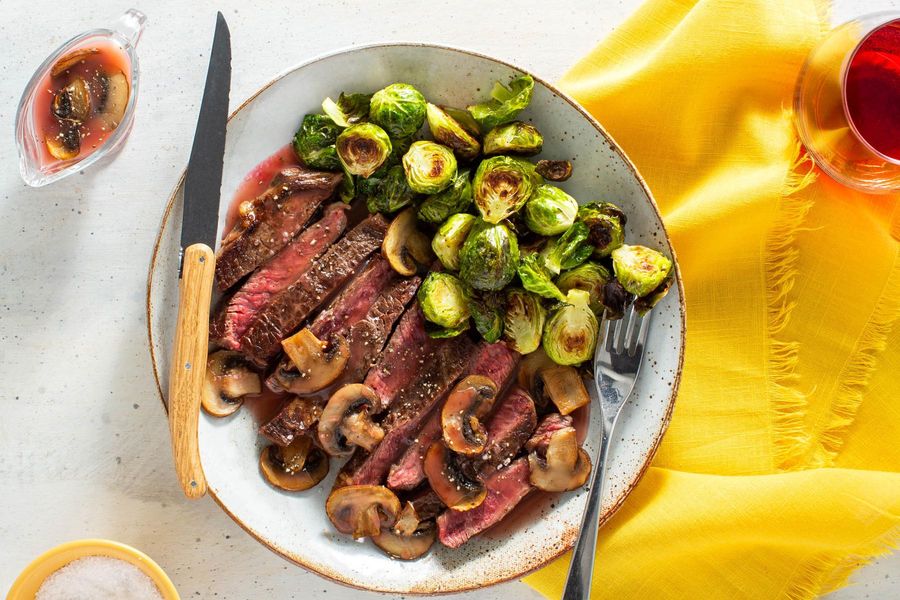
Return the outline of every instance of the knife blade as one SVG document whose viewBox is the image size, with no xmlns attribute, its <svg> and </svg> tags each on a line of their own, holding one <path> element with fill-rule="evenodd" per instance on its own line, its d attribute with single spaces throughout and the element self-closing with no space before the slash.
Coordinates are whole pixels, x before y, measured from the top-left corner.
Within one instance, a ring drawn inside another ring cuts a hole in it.
<svg viewBox="0 0 900 600">
<path fill-rule="evenodd" d="M 230 34 L 223 15 L 218 13 L 204 92 L 185 180 L 180 255 L 180 293 L 169 385 L 168 404 L 169 421 L 176 472 L 184 494 L 190 498 L 199 498 L 206 494 L 207 486 L 200 459 L 198 433 L 200 407 L 207 362 L 209 314 L 215 268 L 215 245 L 221 189 L 231 72 Z"/>
</svg>

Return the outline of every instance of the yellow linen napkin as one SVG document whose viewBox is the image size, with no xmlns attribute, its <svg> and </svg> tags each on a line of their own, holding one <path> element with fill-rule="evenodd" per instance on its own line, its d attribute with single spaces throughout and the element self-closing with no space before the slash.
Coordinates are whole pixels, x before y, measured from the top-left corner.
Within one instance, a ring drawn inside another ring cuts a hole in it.
<svg viewBox="0 0 900 600">
<path fill-rule="evenodd" d="M 801 149 L 791 123 L 793 88 L 805 55 L 828 29 L 827 6 L 812 0 L 651 0 L 563 78 L 560 86 L 594 114 L 636 163 L 659 203 L 681 265 L 686 293 L 688 332 L 683 381 L 671 425 L 650 470 L 622 508 L 601 531 L 592 598 L 636 599 L 811 598 L 842 585 L 852 570 L 900 541 L 900 203 L 897 196 L 868 196 L 843 189 L 815 169 Z M 525 580 L 548 597 L 559 597 L 569 563 L 566 557 Z"/>
</svg>

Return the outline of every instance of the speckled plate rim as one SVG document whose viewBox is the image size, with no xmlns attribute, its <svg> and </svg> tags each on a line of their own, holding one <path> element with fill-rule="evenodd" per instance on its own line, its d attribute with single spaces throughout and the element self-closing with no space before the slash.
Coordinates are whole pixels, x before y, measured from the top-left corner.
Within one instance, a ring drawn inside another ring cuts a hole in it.
<svg viewBox="0 0 900 600">
<path fill-rule="evenodd" d="M 621 158 L 646 195 L 653 210 L 662 225 L 662 232 L 675 268 L 676 284 L 679 291 L 679 315 L 681 324 L 679 357 L 663 422 L 641 467 L 610 508 L 600 516 L 600 525 L 606 523 L 618 510 L 642 478 L 654 458 L 671 419 L 680 384 L 685 352 L 686 330 L 685 296 L 680 268 L 675 251 L 655 200 L 647 184 L 628 155 L 598 121 L 575 100 L 552 84 L 522 67 L 501 59 L 470 50 L 439 44 L 396 41 L 347 47 L 320 55 L 282 71 L 246 99 L 228 117 L 229 122 L 262 93 L 283 78 L 310 65 L 335 56 L 384 47 L 424 47 L 450 51 L 488 60 L 529 75 L 578 111 L 597 131 Z M 153 278 L 163 234 L 185 177 L 185 168 L 169 197 L 162 217 L 151 257 L 146 290 L 146 317 L 150 355 L 155 382 L 163 408 L 167 413 L 167 404 L 162 388 L 155 351 L 151 316 L 153 311 L 152 298 Z M 295 564 L 330 580 L 354 589 L 383 593 L 395 593 L 395 590 L 361 586 L 335 571 L 330 572 L 312 567 L 299 557 L 273 543 L 248 526 L 219 499 L 210 487 L 208 493 L 228 516 L 252 537 L 275 553 Z M 409 595 L 427 596 L 459 593 L 490 586 L 521 578 L 546 566 L 573 548 L 578 527 L 566 532 L 567 542 L 560 551 L 545 557 L 536 565 L 521 572 L 480 584 L 474 584 L 450 590 L 431 591 L 418 589 L 403 592 Z"/>
</svg>

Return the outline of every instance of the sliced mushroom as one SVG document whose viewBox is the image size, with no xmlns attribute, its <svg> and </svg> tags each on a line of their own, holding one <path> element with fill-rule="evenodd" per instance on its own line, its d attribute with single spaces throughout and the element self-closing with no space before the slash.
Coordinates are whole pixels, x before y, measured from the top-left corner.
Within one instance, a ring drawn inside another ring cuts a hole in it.
<svg viewBox="0 0 900 600">
<path fill-rule="evenodd" d="M 431 248 L 430 239 L 417 228 L 417 219 L 414 207 L 410 207 L 397 215 L 389 226 L 382 244 L 382 253 L 394 270 L 403 276 L 410 276 L 416 273 L 419 266 L 429 265 L 435 258 Z"/>
<path fill-rule="evenodd" d="M 312 488 L 325 478 L 329 470 L 329 459 L 321 450 L 313 446 L 310 436 L 303 436 L 296 439 L 286 447 L 272 445 L 265 448 L 260 455 L 260 469 L 267 481 L 275 487 L 288 491 L 302 491 Z"/>
<path fill-rule="evenodd" d="M 579 373 L 573 366 L 556 366 L 540 370 L 539 376 L 543 383 L 543 389 L 562 415 L 567 415 L 590 402 L 590 398 Z"/>
<path fill-rule="evenodd" d="M 337 530 L 346 534 L 352 534 L 355 539 L 374 536 L 393 526 L 400 511 L 400 503 L 396 495 L 384 486 L 368 485 L 351 485 L 334 489 L 326 501 L 326 513 Z"/>
<path fill-rule="evenodd" d="M 534 400 L 536 405 L 540 409 L 545 409 L 549 401 L 549 398 L 544 389 L 544 384 L 542 379 L 539 375 L 545 369 L 557 366 L 547 355 L 542 348 L 538 348 L 537 350 L 526 355 L 522 361 L 517 377 L 519 385 L 529 392 Z"/>
<path fill-rule="evenodd" d="M 109 129 L 115 129 L 121 122 L 124 116 L 129 98 L 130 88 L 129 83 L 125 75 L 121 72 L 106 76 L 105 93 L 102 98 L 103 101 L 98 103 L 98 111 L 100 116 L 104 121 Z"/>
<path fill-rule="evenodd" d="M 394 525 L 393 532 L 399 535 L 412 535 L 418 527 L 421 521 L 415 507 L 412 502 L 407 501 L 400 512 Z"/>
<path fill-rule="evenodd" d="M 551 492 L 562 492 L 576 489 L 584 484 L 591 470 L 591 461 L 586 451 L 578 446 L 575 428 L 564 428 L 553 433 L 550 438 L 545 457 L 541 457 L 537 451 L 531 452 L 528 457 L 531 483 L 539 489 Z"/>
<path fill-rule="evenodd" d="M 51 110 L 56 117 L 80 123 L 86 121 L 90 116 L 92 111 L 90 90 L 86 82 L 80 77 L 75 79 L 56 93 L 52 101 Z"/>
<path fill-rule="evenodd" d="M 381 549 L 392 557 L 403 560 L 414 560 L 425 554 L 433 544 L 436 538 L 436 529 L 433 521 L 425 521 L 417 526 L 410 534 L 397 534 L 396 529 L 385 531 L 372 537 L 372 541 Z"/>
<path fill-rule="evenodd" d="M 372 422 L 371 416 L 380 402 L 379 397 L 373 389 L 365 385 L 357 383 L 343 386 L 332 395 L 322 412 L 318 427 L 319 440 L 324 450 L 332 456 L 349 456 L 353 451 L 354 446 L 359 446 L 370 452 L 384 437 L 384 430 L 378 425 Z"/>
<path fill-rule="evenodd" d="M 100 52 L 99 48 L 80 48 L 69 53 L 60 58 L 52 67 L 51 72 L 51 77 L 57 77 L 92 55 Z"/>
<path fill-rule="evenodd" d="M 476 478 L 470 463 L 460 460 L 459 456 L 447 448 L 442 441 L 437 441 L 430 446 L 426 454 L 423 467 L 430 486 L 445 505 L 455 510 L 464 511 L 472 509 L 481 504 L 486 496 L 486 490 L 483 484 Z"/>
<path fill-rule="evenodd" d="M 443 438 L 448 448 L 460 454 L 475 455 L 483 452 L 487 439 L 487 433 L 480 420 L 490 411 L 497 393 L 497 388 L 493 381 L 484 376 L 474 375 L 465 378 L 450 392 L 442 410 L 442 428 Z"/>
<path fill-rule="evenodd" d="M 227 416 L 235 412 L 241 405 L 245 396 L 260 393 L 262 389 L 259 374 L 255 372 L 248 361 L 239 353 L 232 351 L 220 350 L 210 355 L 207 362 L 206 379 L 201 399 L 201 403 L 206 412 L 212 416 L 221 417 Z"/>
<path fill-rule="evenodd" d="M 348 361 L 350 352 L 348 342 L 339 335 L 334 343 L 320 341 L 309 329 L 305 328 L 294 335 L 282 341 L 282 346 L 285 352 L 298 371 L 297 377 L 290 382 L 289 391 L 298 394 L 310 393 L 321 390 L 331 384 L 341 375 Z"/>
<path fill-rule="evenodd" d="M 58 133 L 48 135 L 45 139 L 45 143 L 49 153 L 55 158 L 59 160 L 71 160 L 77 157 L 80 152 L 80 135 L 77 125 L 69 121 L 60 121 L 60 129 Z"/>
</svg>

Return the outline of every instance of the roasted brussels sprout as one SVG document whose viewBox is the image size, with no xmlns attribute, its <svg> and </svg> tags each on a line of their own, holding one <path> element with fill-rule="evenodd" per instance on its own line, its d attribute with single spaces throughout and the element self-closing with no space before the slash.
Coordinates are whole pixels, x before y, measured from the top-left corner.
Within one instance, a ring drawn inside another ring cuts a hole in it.
<svg viewBox="0 0 900 600">
<path fill-rule="evenodd" d="M 481 149 L 481 145 L 475 137 L 466 131 L 464 127 L 438 106 L 428 103 L 426 113 L 428 125 L 435 140 L 450 148 L 463 160 L 471 160 L 477 157 Z"/>
<path fill-rule="evenodd" d="M 467 107 L 475 121 L 479 124 L 481 131 L 488 131 L 499 125 L 513 121 L 521 111 L 525 109 L 531 101 L 534 85 L 533 77 L 525 75 L 512 79 L 507 87 L 497 81 L 491 93 L 492 99 L 486 102 Z"/>
<path fill-rule="evenodd" d="M 403 156 L 402 163 L 409 186 L 416 192 L 426 194 L 436 194 L 444 190 L 452 184 L 457 173 L 457 161 L 452 151 L 445 146 L 430 141 L 415 141 Z"/>
<path fill-rule="evenodd" d="M 536 164 L 535 168 L 538 173 L 547 180 L 559 182 L 568 180 L 572 174 L 573 168 L 571 162 L 566 160 L 539 160 Z"/>
<path fill-rule="evenodd" d="M 413 139 L 407 138 L 396 139 L 391 140 L 392 146 L 391 153 L 382 165 L 371 175 L 367 178 L 358 178 L 355 184 L 357 193 L 364 197 L 369 197 L 373 196 L 377 193 L 378 189 L 386 177 L 391 167 L 401 164 L 402 157 L 410 147 Z"/>
<path fill-rule="evenodd" d="M 469 317 L 468 303 L 465 288 L 458 278 L 450 274 L 441 272 L 430 272 L 417 292 L 417 297 L 425 318 L 432 323 L 444 328 L 455 329 L 465 324 Z"/>
<path fill-rule="evenodd" d="M 503 337 L 513 349 L 522 354 L 527 354 L 536 350 L 540 345 L 546 318 L 546 312 L 541 302 L 540 297 L 525 290 L 517 288 L 507 289 L 503 331 Z"/>
<path fill-rule="evenodd" d="M 418 218 L 424 221 L 436 224 L 441 223 L 452 215 L 463 212 L 472 204 L 473 196 L 469 170 L 459 170 L 453 180 L 451 185 L 441 192 L 428 197 L 420 206 L 418 210 Z"/>
<path fill-rule="evenodd" d="M 544 184 L 537 187 L 525 205 L 524 214 L 526 224 L 529 229 L 541 235 L 551 236 L 563 233 L 574 223 L 578 208 L 577 201 L 561 189 L 552 185 Z"/>
<path fill-rule="evenodd" d="M 340 162 L 349 173 L 366 178 L 373 174 L 387 159 L 391 153 L 392 147 L 391 140 L 385 131 L 377 125 L 370 123 L 361 123 L 347 128 L 338 135 L 335 145 Z"/>
<path fill-rule="evenodd" d="M 426 322 L 425 326 L 426 334 L 431 338 L 442 339 L 455 337 L 466 331 L 469 327 L 468 321 L 464 321 L 460 326 L 453 328 L 448 328 L 440 327 L 429 322 Z"/>
<path fill-rule="evenodd" d="M 608 269 L 599 263 L 588 261 L 568 271 L 564 272 L 557 278 L 556 285 L 564 295 L 571 289 L 582 289 L 590 294 L 590 305 L 595 314 L 601 316 L 604 310 L 603 300 L 604 296 L 604 286 L 613 279 Z"/>
<path fill-rule="evenodd" d="M 341 164 L 336 153 L 335 144 L 337 138 L 341 132 L 341 128 L 325 115 L 307 114 L 304 118 L 293 140 L 293 147 L 299 159 L 306 165 L 312 168 L 333 171 L 341 169 Z"/>
<path fill-rule="evenodd" d="M 460 251 L 460 276 L 468 285 L 477 290 L 497 291 L 503 288 L 514 278 L 519 261 L 519 250 L 516 236 L 503 224 L 493 224 L 477 219 Z"/>
<path fill-rule="evenodd" d="M 591 255 L 594 249 L 590 244 L 588 240 L 589 231 L 583 223 L 576 221 L 563 235 L 549 242 L 541 252 L 544 257 L 546 267 L 555 275 L 564 270 L 572 269 L 587 260 Z"/>
<path fill-rule="evenodd" d="M 635 297 L 626 290 L 617 279 L 613 279 L 604 285 L 603 290 L 604 317 L 609 320 L 617 320 L 622 318 L 628 305 Z"/>
<path fill-rule="evenodd" d="M 478 124 L 468 110 L 447 106 L 439 106 L 445 113 L 456 121 L 465 131 L 473 136 L 479 136 L 481 132 Z"/>
<path fill-rule="evenodd" d="M 349 204 L 356 198 L 356 177 L 348 171 L 341 165 L 344 176 L 338 189 L 338 196 L 343 203 Z"/>
<path fill-rule="evenodd" d="M 592 358 L 598 340 L 599 328 L 598 319 L 590 307 L 590 297 L 587 291 L 573 289 L 568 292 L 565 303 L 555 310 L 547 321 L 543 331 L 542 346 L 549 357 L 559 365 L 576 365 Z"/>
<path fill-rule="evenodd" d="M 367 207 L 370 213 L 380 212 L 390 214 L 412 203 L 416 196 L 407 183 L 403 168 L 399 164 L 389 168 L 372 195 L 367 198 Z"/>
<path fill-rule="evenodd" d="M 459 270 L 461 249 L 469 233 L 477 218 L 472 215 L 464 213 L 459 213 L 453 215 L 442 224 L 432 241 L 432 249 L 445 268 L 454 271 Z"/>
<path fill-rule="evenodd" d="M 519 121 L 513 122 L 495 127 L 486 134 L 483 141 L 484 154 L 487 156 L 501 154 L 515 154 L 530 156 L 540 153 L 543 142 L 543 138 L 539 131 L 532 125 Z"/>
<path fill-rule="evenodd" d="M 426 117 L 426 102 L 424 96 L 411 85 L 403 83 L 394 83 L 375 93 L 371 99 L 369 116 L 370 120 L 383 128 L 394 138 L 405 138 L 414 135 L 422 126 Z"/>
<path fill-rule="evenodd" d="M 624 213 L 615 204 L 595 202 L 580 207 L 578 213 L 577 220 L 584 223 L 589 231 L 589 241 L 594 248 L 593 255 L 599 258 L 607 256 L 614 250 L 624 244 L 624 227 L 626 220 Z"/>
<path fill-rule="evenodd" d="M 523 207 L 533 193 L 534 189 L 540 182 L 532 164 L 523 160 L 506 156 L 498 156 L 483 160 L 479 165 L 473 181 L 473 191 L 475 203 L 484 220 L 491 223 L 498 223 Z"/>
<path fill-rule="evenodd" d="M 498 292 L 471 292 L 469 299 L 469 309 L 476 329 L 485 341 L 492 344 L 500 339 L 503 329 L 503 320 L 505 300 L 504 296 Z"/>
<path fill-rule="evenodd" d="M 655 289 L 648 294 L 635 300 L 634 306 L 639 315 L 644 315 L 648 312 L 665 297 L 674 281 L 674 272 L 671 270 L 666 279 Z"/>
<path fill-rule="evenodd" d="M 665 281 L 672 269 L 672 261 L 657 251 L 640 245 L 623 245 L 612 252 L 613 267 L 616 278 L 628 292 L 638 297 L 642 297 L 649 294 Z"/>
<path fill-rule="evenodd" d="M 524 257 L 521 261 L 517 269 L 518 274 L 522 284 L 525 289 L 543 297 L 564 301 L 566 297 L 552 281 L 552 275 L 545 266 L 543 257 L 538 253 L 533 253 Z"/>
<path fill-rule="evenodd" d="M 369 113 L 371 95 L 367 94 L 357 93 L 346 94 L 342 92 L 336 102 L 329 97 L 324 100 L 322 104 L 323 112 L 329 117 L 338 125 L 342 127 L 348 127 L 364 120 L 368 117 Z"/>
</svg>

